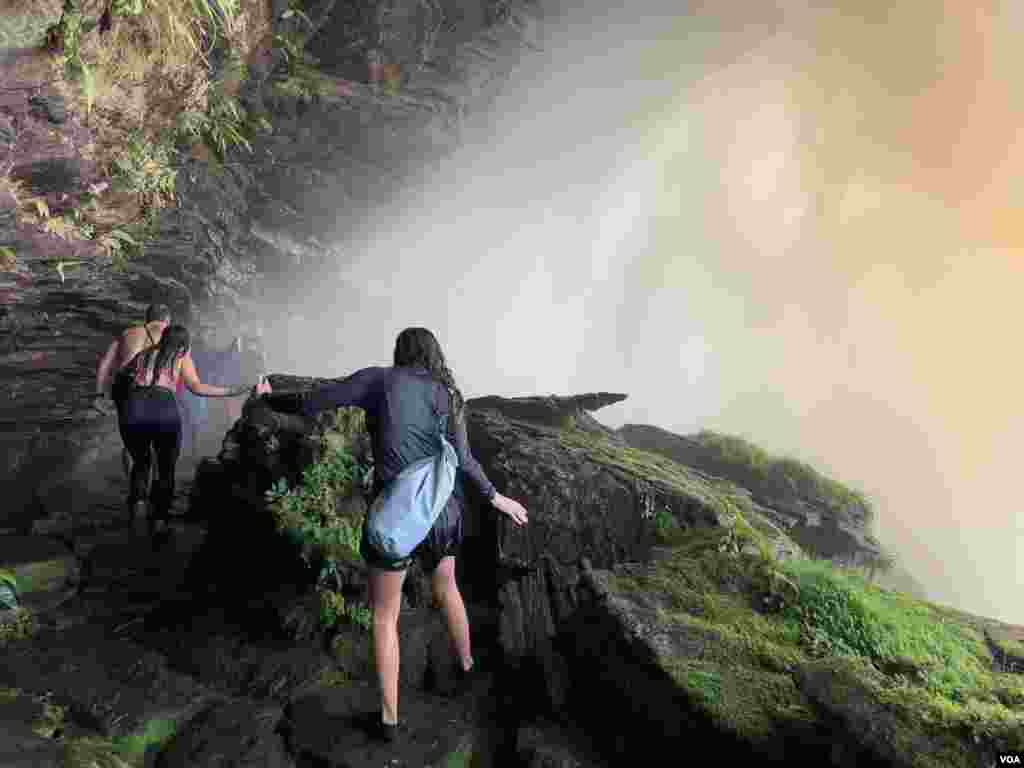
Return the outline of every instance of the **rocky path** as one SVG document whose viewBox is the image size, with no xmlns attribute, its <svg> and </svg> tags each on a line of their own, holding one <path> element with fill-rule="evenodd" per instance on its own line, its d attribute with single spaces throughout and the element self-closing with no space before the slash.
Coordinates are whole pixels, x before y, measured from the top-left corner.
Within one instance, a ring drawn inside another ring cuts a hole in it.
<svg viewBox="0 0 1024 768">
<path fill-rule="evenodd" d="M 415 608 L 403 613 L 401 714 L 407 729 L 397 744 L 383 744 L 366 733 L 365 717 L 379 706 L 367 631 L 350 624 L 326 641 L 289 633 L 282 618 L 292 608 L 287 588 L 274 595 L 219 590 L 197 578 L 192 561 L 206 539 L 206 525 L 186 516 L 195 458 L 183 459 L 171 538 L 155 548 L 142 525 L 115 524 L 106 505 L 100 506 L 63 539 L 42 534 L 0 537 L 0 568 L 13 568 L 23 586 L 22 603 L 32 608 L 34 626 L 24 637 L 8 625 L 0 640 L 0 764 L 7 766 L 69 766 L 84 765 L 185 767 L 242 766 L 393 768 L 523 765 L 577 766 L 562 730 L 545 736 L 544 726 L 533 723 L 523 728 L 507 681 L 496 689 L 493 674 L 460 695 L 442 694 L 452 680 L 424 681 L 427 657 L 438 650 L 436 617 Z M 265 564 L 246 561 L 244 533 L 239 536 L 237 559 L 223 566 L 242 574 Z M 486 667 L 492 666 L 493 640 L 483 628 L 477 635 L 478 653 Z M 123 477 L 109 487 L 112 506 L 123 492 Z"/>
</svg>

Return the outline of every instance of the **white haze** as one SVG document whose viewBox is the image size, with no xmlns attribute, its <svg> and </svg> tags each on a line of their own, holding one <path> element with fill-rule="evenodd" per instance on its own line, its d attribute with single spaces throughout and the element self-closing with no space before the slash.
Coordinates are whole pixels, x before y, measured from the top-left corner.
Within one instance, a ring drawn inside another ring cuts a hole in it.
<svg viewBox="0 0 1024 768">
<path fill-rule="evenodd" d="M 785 84 L 807 52 L 805 3 L 734 4 L 712 19 L 702 10 L 687 18 L 686 4 L 648 0 L 618 11 L 596 1 L 548 11 L 543 53 L 524 51 L 522 70 L 503 91 L 492 113 L 471 123 L 469 142 L 405 200 L 377 213 L 364 247 L 349 249 L 335 276 L 317 279 L 287 312 L 266 319 L 272 370 L 339 377 L 364 366 L 389 364 L 395 334 L 408 325 L 434 329 L 466 396 L 626 392 L 629 400 L 597 413 L 606 424 L 649 423 L 684 434 L 707 427 L 745 436 L 767 449 L 801 458 L 869 494 L 879 509 L 879 534 L 939 601 L 1024 624 L 1013 590 L 1024 574 L 1016 564 L 1021 534 L 1000 535 L 1013 516 L 995 517 L 976 527 L 975 506 L 1007 500 L 990 494 L 991 475 L 966 470 L 957 436 L 928 403 L 928 388 L 905 354 L 916 338 L 877 296 L 896 296 L 906 278 L 894 252 L 852 278 L 832 266 L 828 248 L 808 222 L 815 200 L 797 152 L 806 126 L 787 104 Z M 945 279 L 970 276 L 962 269 L 948 268 Z"/>
</svg>

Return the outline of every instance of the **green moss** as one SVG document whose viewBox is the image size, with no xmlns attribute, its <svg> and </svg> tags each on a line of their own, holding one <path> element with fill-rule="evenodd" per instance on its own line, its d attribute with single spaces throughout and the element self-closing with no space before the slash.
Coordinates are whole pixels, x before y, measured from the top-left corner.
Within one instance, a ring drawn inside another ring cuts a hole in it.
<svg viewBox="0 0 1024 768">
<path fill-rule="evenodd" d="M 26 594 L 34 592 L 42 592 L 57 589 L 64 585 L 68 576 L 68 560 L 59 559 L 37 561 L 21 565 L 17 567 L 18 585 L 19 594 Z"/>
<path fill-rule="evenodd" d="M 807 464 L 796 459 L 775 457 L 750 442 L 739 437 L 703 430 L 696 437 L 697 441 L 719 461 L 736 465 L 747 471 L 761 476 L 768 486 L 787 488 L 801 495 L 822 498 L 835 508 L 843 508 L 852 505 L 863 507 L 870 519 L 873 515 L 873 509 L 864 494 L 818 472 Z"/>
<path fill-rule="evenodd" d="M 120 755 L 109 740 L 98 738 L 90 737 L 71 739 L 65 743 L 63 753 L 63 765 L 67 768 L 137 768 L 141 763 L 139 759 L 130 760 L 124 756 Z"/>
<path fill-rule="evenodd" d="M 114 752 L 127 759 L 143 757 L 149 751 L 157 751 L 169 742 L 177 730 L 177 724 L 171 720 L 158 718 L 146 722 L 141 733 L 135 733 L 126 735 L 113 740 L 112 744 Z"/>
<path fill-rule="evenodd" d="M 467 737 L 459 745 L 457 749 L 443 760 L 441 764 L 442 768 L 470 768 L 481 761 L 474 760 L 473 751 L 473 744 L 472 739 Z"/>
<path fill-rule="evenodd" d="M 965 702 L 972 692 L 980 693 L 991 688 L 991 657 L 980 634 L 975 628 L 944 619 L 927 604 L 904 594 L 891 592 L 875 587 L 854 574 L 840 571 L 820 561 L 800 561 L 785 564 L 781 567 L 796 580 L 801 590 L 800 603 L 786 612 L 789 618 L 801 623 L 812 642 L 819 642 L 825 651 L 860 656 L 882 663 L 895 660 L 918 667 L 923 674 L 925 688 L 953 702 Z"/>
<path fill-rule="evenodd" d="M 749 508 L 749 501 L 732 483 L 706 478 L 687 468 L 660 455 L 614 443 L 603 435 L 576 429 L 567 429 L 559 433 L 560 442 L 571 449 L 582 450 L 593 461 L 618 468 L 641 478 L 664 483 L 684 495 L 697 499 L 723 516 L 730 516 Z"/>
<path fill-rule="evenodd" d="M 23 640 L 33 635 L 39 630 L 40 626 L 34 614 L 24 609 L 19 609 L 17 614 L 13 621 L 0 622 L 0 647 L 8 643 Z"/>
<path fill-rule="evenodd" d="M 768 741 L 777 738 L 780 726 L 802 725 L 813 722 L 816 718 L 813 708 L 788 675 L 770 672 L 729 661 L 690 660 L 673 663 L 668 671 L 693 700 L 720 728 L 755 743 Z"/>
<path fill-rule="evenodd" d="M 1007 750 L 1024 749 L 1024 680 L 1018 675 L 994 673 L 979 619 L 873 586 L 863 578 L 821 561 L 801 560 L 778 563 L 759 555 L 731 555 L 722 548 L 736 532 L 726 527 L 689 532 L 667 558 L 646 570 L 614 573 L 608 577 L 612 591 L 627 595 L 642 593 L 657 604 L 661 622 L 704 634 L 701 658 L 662 657 L 661 663 L 698 706 L 723 728 L 754 741 L 771 736 L 783 722 L 798 728 L 815 718 L 791 674 L 817 656 L 827 656 L 838 672 L 832 696 L 839 708 L 861 690 L 892 715 L 901 731 L 893 737 L 910 745 L 924 733 L 942 747 L 931 764 L 968 767 L 975 758 L 967 753 L 970 744 L 989 743 Z M 751 598 L 764 588 L 766 573 L 785 575 L 800 589 L 795 601 L 777 614 L 755 612 Z"/>
</svg>

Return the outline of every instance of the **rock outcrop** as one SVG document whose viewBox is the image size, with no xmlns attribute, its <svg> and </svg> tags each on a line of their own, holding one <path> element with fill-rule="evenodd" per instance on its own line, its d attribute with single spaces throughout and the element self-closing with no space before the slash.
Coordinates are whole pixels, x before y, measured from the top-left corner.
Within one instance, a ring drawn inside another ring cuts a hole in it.
<svg viewBox="0 0 1024 768">
<path fill-rule="evenodd" d="M 972 716 L 961 710 L 957 724 L 937 722 L 935 714 L 944 704 L 929 702 L 923 676 L 907 686 L 908 665 L 874 663 L 861 657 L 809 657 L 788 638 L 782 617 L 758 614 L 757 577 L 743 558 L 723 557 L 712 549 L 702 554 L 680 550 L 662 563 L 585 571 L 581 579 L 579 609 L 570 621 L 572 642 L 565 646 L 574 685 L 569 696 L 571 709 L 581 715 L 606 752 L 625 760 L 654 743 L 667 752 L 691 748 L 698 739 L 719 761 L 741 761 L 753 753 L 766 765 L 814 764 L 844 768 L 911 768 L 996 766 L 998 754 L 1014 754 L 1024 746 L 1021 736 L 1024 713 L 996 715 L 983 726 L 971 729 Z M 756 627 L 757 636 L 745 634 L 745 627 Z M 889 696 L 895 688 L 905 691 L 903 696 Z"/>
<path fill-rule="evenodd" d="M 740 488 L 629 447 L 605 436 L 605 429 L 580 429 L 581 410 L 622 399 L 617 395 L 590 395 L 574 398 L 526 399 L 482 398 L 469 401 L 469 431 L 474 453 L 500 491 L 522 502 L 530 514 L 530 524 L 522 529 L 497 519 L 489 510 L 476 514 L 480 524 L 471 534 L 478 540 L 466 548 L 494 551 L 493 562 L 476 561 L 482 579 L 488 565 L 495 570 L 500 607 L 501 644 L 508 661 L 535 675 L 535 685 L 546 690 L 551 712 L 562 711 L 569 680 L 564 658 L 557 648 L 562 625 L 577 609 L 577 591 L 583 561 L 602 569 L 623 561 L 646 562 L 659 542 L 659 529 L 682 530 L 734 525 L 741 511 L 782 553 L 798 551 L 779 528 L 760 516 Z"/>
<path fill-rule="evenodd" d="M 838 497 L 814 482 L 800 483 L 784 471 L 772 472 L 768 466 L 756 465 L 743 455 L 732 456 L 716 449 L 714 444 L 695 436 L 681 436 L 657 427 L 645 425 L 625 425 L 617 433 L 631 446 L 663 455 L 678 463 L 731 481 L 750 491 L 752 498 L 775 523 L 785 529 L 796 542 L 810 553 L 850 565 L 858 565 L 878 557 L 881 553 L 880 545 L 868 529 L 870 512 L 862 500 L 849 496 Z"/>
</svg>

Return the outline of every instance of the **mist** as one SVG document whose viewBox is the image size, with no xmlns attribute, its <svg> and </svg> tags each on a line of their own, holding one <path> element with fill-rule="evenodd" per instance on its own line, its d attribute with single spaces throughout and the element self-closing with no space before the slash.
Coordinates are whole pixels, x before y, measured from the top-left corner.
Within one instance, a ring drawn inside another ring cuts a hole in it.
<svg viewBox="0 0 1024 768">
<path fill-rule="evenodd" d="M 471 119 L 465 145 L 409 194 L 374 213 L 330 275 L 315 275 L 289 308 L 266 310 L 271 370 L 340 377 L 366 365 L 389 365 L 395 335 L 404 327 L 423 324 L 436 332 L 466 396 L 622 391 L 630 398 L 596 415 L 609 426 L 644 422 L 682 433 L 708 428 L 745 436 L 767 450 L 799 458 L 867 494 L 878 510 L 877 534 L 938 602 L 1024 624 L 1024 605 L 1015 599 L 1024 535 L 1014 483 L 1017 442 L 1024 416 L 1016 400 L 1022 366 L 1015 341 L 1020 318 L 1024 236 L 1020 207 L 1022 82 L 1018 49 L 1024 13 L 1009 2 L 909 0 L 894 8 L 883 2 L 635 2 L 625 10 L 583 0 L 545 7 L 542 52 L 524 51 L 522 67 L 489 114 Z"/>
</svg>

